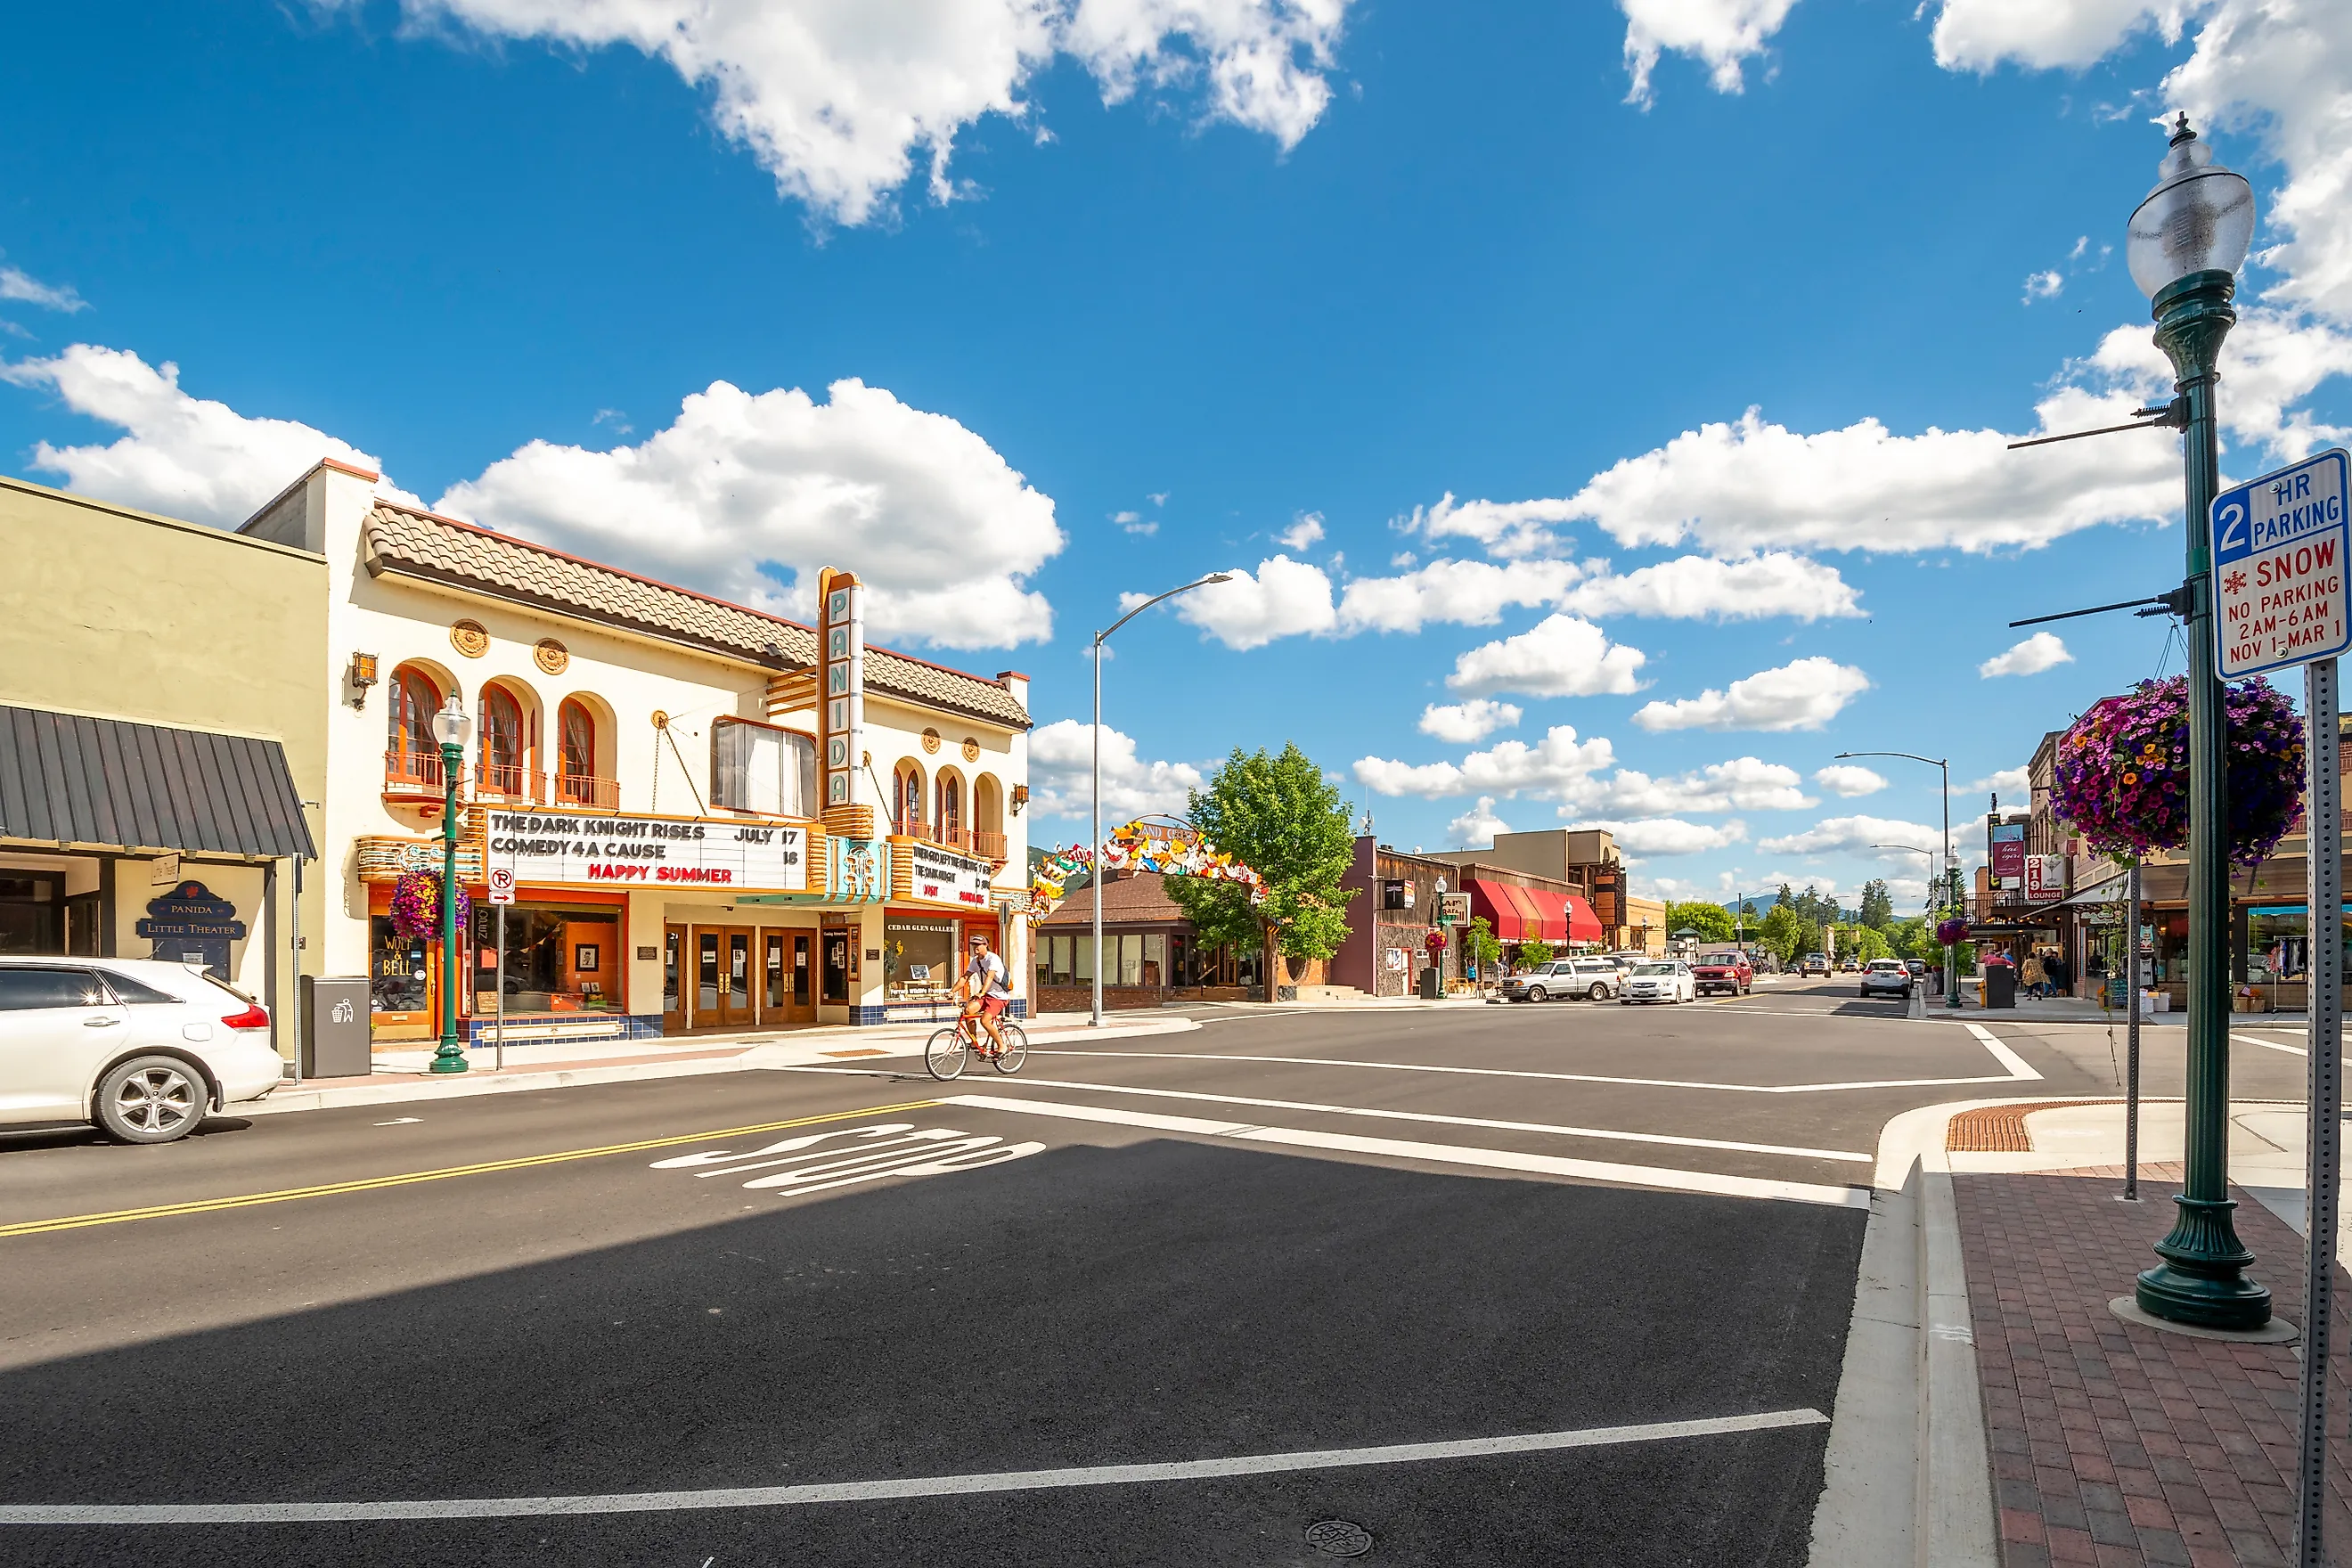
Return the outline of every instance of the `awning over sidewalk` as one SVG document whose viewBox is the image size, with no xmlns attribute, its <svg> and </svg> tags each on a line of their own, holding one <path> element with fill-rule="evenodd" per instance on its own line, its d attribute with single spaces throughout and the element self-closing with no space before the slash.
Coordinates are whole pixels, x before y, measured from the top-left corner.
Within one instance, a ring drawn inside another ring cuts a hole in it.
<svg viewBox="0 0 2352 1568">
<path fill-rule="evenodd" d="M 1488 919 L 1499 939 L 1508 942 L 1542 941 L 1555 945 L 1571 942 L 1597 942 L 1603 939 L 1603 927 L 1587 900 L 1579 896 L 1472 878 L 1467 884 L 1474 913 Z"/>
<path fill-rule="evenodd" d="M 1474 915 L 1487 920 L 1496 936 L 1506 942 L 1530 940 L 1540 932 L 1529 930 L 1530 911 L 1511 896 L 1518 890 L 1508 885 L 1480 879 L 1470 879 L 1467 882 Z"/>
<path fill-rule="evenodd" d="M 0 838 L 61 846 L 254 856 L 316 858 L 297 788 L 278 742 L 0 705 Z"/>
</svg>

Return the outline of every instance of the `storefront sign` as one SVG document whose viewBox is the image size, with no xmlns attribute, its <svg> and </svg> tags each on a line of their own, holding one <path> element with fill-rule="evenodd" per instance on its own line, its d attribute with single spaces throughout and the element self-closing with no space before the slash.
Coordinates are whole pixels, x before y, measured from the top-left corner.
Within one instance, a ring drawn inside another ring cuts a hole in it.
<svg viewBox="0 0 2352 1568">
<path fill-rule="evenodd" d="M 147 904 L 147 916 L 135 922 L 135 934 L 154 943 L 152 957 L 157 960 L 179 963 L 200 957 L 206 971 L 224 979 L 229 974 L 230 943 L 246 940 L 247 925 L 236 918 L 234 904 L 213 894 L 202 882 L 190 880 Z"/>
<path fill-rule="evenodd" d="M 2025 874 L 2025 825 L 2021 823 L 1990 825 L 1989 832 L 1990 869 L 1992 875 L 2006 884 L 2012 879 L 2022 879 Z"/>
<path fill-rule="evenodd" d="M 925 901 L 952 903 L 985 910 L 989 903 L 992 879 L 990 863 L 958 855 L 917 840 L 907 846 L 912 876 L 909 897 Z"/>
<path fill-rule="evenodd" d="M 2352 543 L 2352 524 L 2347 524 L 2347 453 L 2340 448 L 2326 451 L 2216 496 L 2210 513 L 2219 674 L 2234 679 L 2338 656 L 2352 649 L 2352 615 L 2348 615 L 2346 579 L 2347 543 Z"/>
<path fill-rule="evenodd" d="M 492 812 L 488 820 L 488 859 L 493 869 L 509 869 L 520 883 L 665 887 L 712 886 L 748 890 L 799 891 L 807 889 L 808 833 L 801 826 L 622 816 L 612 817 Z"/>
<path fill-rule="evenodd" d="M 847 807 L 856 801 L 856 778 L 863 766 L 863 716 L 864 647 L 863 589 L 854 575 L 827 570 L 821 574 L 820 740 L 824 774 L 824 803 L 826 807 Z"/>
<path fill-rule="evenodd" d="M 2025 858 L 2024 879 L 2026 899 L 2029 903 L 2047 903 L 2062 899 L 2066 895 L 2066 859 L 2061 856 L 2030 855 Z"/>
</svg>

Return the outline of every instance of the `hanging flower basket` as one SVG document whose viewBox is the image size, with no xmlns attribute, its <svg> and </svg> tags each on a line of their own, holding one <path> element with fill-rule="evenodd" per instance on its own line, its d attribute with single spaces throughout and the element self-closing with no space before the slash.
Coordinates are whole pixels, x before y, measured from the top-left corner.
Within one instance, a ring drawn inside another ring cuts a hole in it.
<svg viewBox="0 0 2352 1568">
<path fill-rule="evenodd" d="M 1969 930 L 1967 920 L 1958 917 L 1951 917 L 1941 921 L 1936 928 L 1937 940 L 1945 946 L 1956 945 L 1967 940 Z"/>
<path fill-rule="evenodd" d="M 440 879 L 436 875 L 419 870 L 404 871 L 394 883 L 391 902 L 391 914 L 395 936 L 402 941 L 434 939 L 440 937 Z M 470 896 L 461 884 L 457 892 L 456 929 L 462 932 L 470 929 Z"/>
<path fill-rule="evenodd" d="M 2071 824 L 2098 852 L 2128 859 L 2181 847 L 2190 837 L 2187 678 L 2163 681 L 2144 681 L 2131 691 L 2096 702 L 2065 733 L 2057 745 L 2052 805 L 2054 816 Z M 2240 865 L 2259 864 L 2300 821 L 2304 750 L 2303 725 L 2285 696 L 2259 677 L 2230 686 L 2225 694 L 2229 858 Z"/>
</svg>

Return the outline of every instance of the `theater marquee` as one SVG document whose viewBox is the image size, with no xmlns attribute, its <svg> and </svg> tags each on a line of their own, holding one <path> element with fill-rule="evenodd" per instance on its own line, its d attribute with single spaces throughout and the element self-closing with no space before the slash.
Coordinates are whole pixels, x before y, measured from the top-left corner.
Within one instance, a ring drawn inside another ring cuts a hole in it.
<svg viewBox="0 0 2352 1568">
<path fill-rule="evenodd" d="M 668 818 L 491 812 L 488 818 L 488 865 L 510 869 L 523 885 L 583 884 L 609 888 L 711 886 L 754 891 L 803 891 L 808 888 L 808 830 L 802 826 Z"/>
</svg>

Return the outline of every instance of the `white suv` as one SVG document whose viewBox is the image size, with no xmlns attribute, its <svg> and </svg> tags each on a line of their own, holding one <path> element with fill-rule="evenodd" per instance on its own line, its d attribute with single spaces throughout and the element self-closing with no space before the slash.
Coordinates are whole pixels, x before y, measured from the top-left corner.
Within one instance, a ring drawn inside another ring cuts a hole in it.
<svg viewBox="0 0 2352 1568">
<path fill-rule="evenodd" d="M 267 1095 L 282 1080 L 281 1060 L 270 1043 L 268 1013 L 247 995 L 186 965 L 142 960 L 0 957 L 0 1125 L 89 1121 L 121 1142 L 165 1143 L 193 1131 L 210 1110 Z"/>
</svg>

